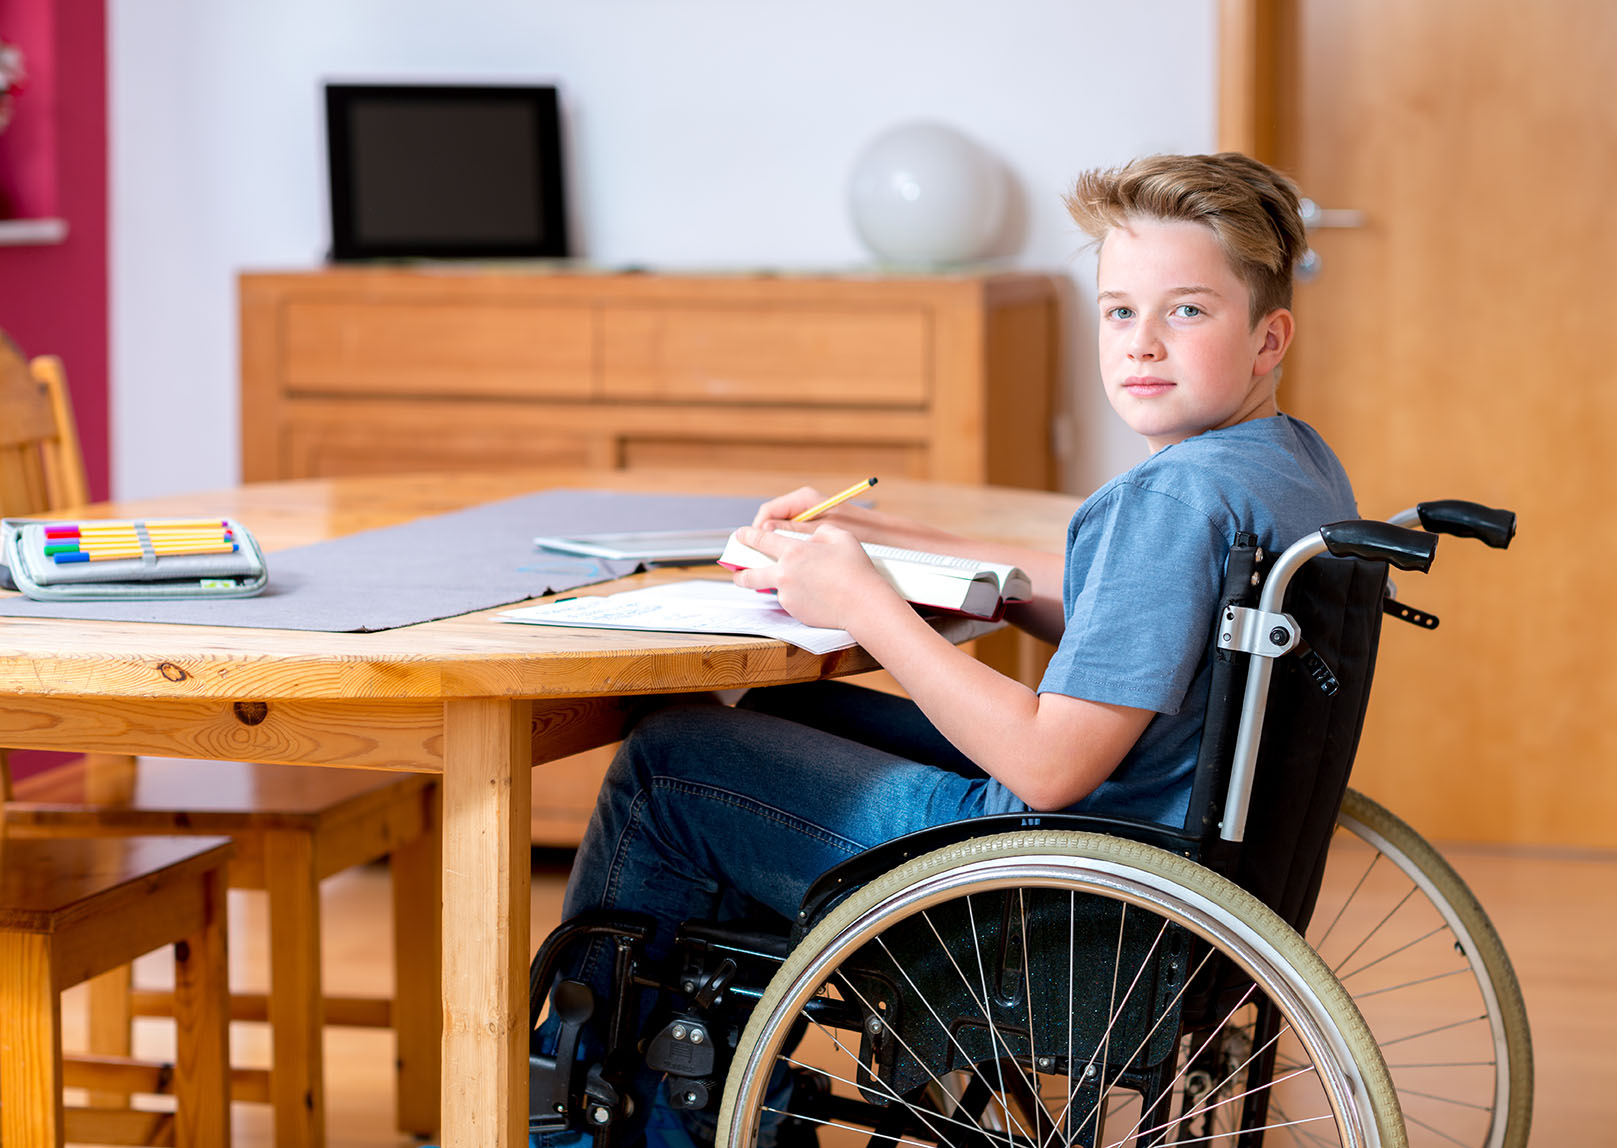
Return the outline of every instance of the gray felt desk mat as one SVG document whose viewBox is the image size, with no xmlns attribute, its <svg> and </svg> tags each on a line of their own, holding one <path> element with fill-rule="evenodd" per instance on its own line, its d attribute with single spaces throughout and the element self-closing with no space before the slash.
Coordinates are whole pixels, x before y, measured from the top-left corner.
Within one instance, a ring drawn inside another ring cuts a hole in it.
<svg viewBox="0 0 1617 1148">
<path fill-rule="evenodd" d="M 730 528 L 750 521 L 763 498 L 662 495 L 563 490 L 531 494 L 266 555 L 270 582 L 262 595 L 245 599 L 76 602 L 46 602 L 17 597 L 0 598 L 0 616 L 173 623 L 340 632 L 373 632 L 482 610 L 621 576 L 639 568 L 636 562 L 574 557 L 535 549 L 532 538 L 591 532 Z"/>
</svg>

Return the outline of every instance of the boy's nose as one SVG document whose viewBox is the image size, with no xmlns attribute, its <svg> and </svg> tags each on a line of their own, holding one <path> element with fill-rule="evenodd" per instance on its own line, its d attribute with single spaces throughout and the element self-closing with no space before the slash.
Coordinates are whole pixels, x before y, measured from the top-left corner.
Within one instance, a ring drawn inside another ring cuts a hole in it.
<svg viewBox="0 0 1617 1148">
<path fill-rule="evenodd" d="M 1130 359 L 1155 361 L 1161 357 L 1162 343 L 1151 325 L 1142 323 L 1137 327 L 1129 344 L 1128 352 Z"/>
</svg>

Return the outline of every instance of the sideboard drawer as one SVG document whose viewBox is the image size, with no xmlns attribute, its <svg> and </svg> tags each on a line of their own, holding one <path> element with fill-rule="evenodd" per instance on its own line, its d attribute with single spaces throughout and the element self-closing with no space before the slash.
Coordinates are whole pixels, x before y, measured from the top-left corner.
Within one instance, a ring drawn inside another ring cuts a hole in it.
<svg viewBox="0 0 1617 1148">
<path fill-rule="evenodd" d="M 433 395 L 588 398 L 593 391 L 595 314 L 583 306 L 422 301 L 343 301 L 315 299 L 286 302 L 282 314 L 284 377 L 288 392 L 386 396 Z"/>
<path fill-rule="evenodd" d="M 475 401 L 459 404 L 420 402 L 387 406 L 363 399 L 314 404 L 316 409 L 302 411 L 282 425 L 276 446 L 283 476 L 294 478 L 548 466 L 600 466 L 608 464 L 614 443 L 610 437 L 575 426 L 551 426 L 542 412 L 512 404 Z"/>
<path fill-rule="evenodd" d="M 607 398 L 691 402 L 922 407 L 930 397 L 929 320 L 921 308 L 877 308 L 860 311 L 830 307 L 778 309 L 762 306 L 619 306 L 602 313 L 602 394 Z"/>
<path fill-rule="evenodd" d="M 863 471 L 907 477 L 926 477 L 928 458 L 924 443 L 825 442 L 804 439 L 736 441 L 719 439 L 625 436 L 621 443 L 619 457 L 624 468 L 723 468 L 857 474 Z"/>
</svg>

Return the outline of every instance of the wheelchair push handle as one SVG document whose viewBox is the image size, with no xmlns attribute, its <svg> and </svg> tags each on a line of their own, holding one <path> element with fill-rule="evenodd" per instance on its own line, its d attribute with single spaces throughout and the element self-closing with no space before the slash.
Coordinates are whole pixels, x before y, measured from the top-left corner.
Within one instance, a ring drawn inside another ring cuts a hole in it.
<svg viewBox="0 0 1617 1148">
<path fill-rule="evenodd" d="M 1477 503 L 1461 500 L 1440 500 L 1419 503 L 1414 511 L 1425 531 L 1478 539 L 1493 548 L 1503 549 L 1508 547 L 1516 531 L 1516 516 L 1513 511 L 1493 508 Z"/>
<path fill-rule="evenodd" d="M 1320 536 L 1330 554 L 1339 557 L 1349 557 L 1386 562 L 1399 569 L 1427 572 L 1434 558 L 1438 540 L 1435 535 L 1373 520 L 1351 520 L 1321 526 Z"/>
</svg>

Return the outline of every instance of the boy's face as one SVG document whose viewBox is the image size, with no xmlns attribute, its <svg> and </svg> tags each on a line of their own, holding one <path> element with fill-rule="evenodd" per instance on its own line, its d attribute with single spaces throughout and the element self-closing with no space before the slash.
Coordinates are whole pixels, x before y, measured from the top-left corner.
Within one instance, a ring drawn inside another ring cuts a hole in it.
<svg viewBox="0 0 1617 1148">
<path fill-rule="evenodd" d="M 1128 426 L 1145 437 L 1154 451 L 1203 432 L 1275 413 L 1275 372 L 1291 338 L 1292 316 L 1280 309 L 1250 325 L 1250 290 L 1230 265 L 1210 228 L 1197 223 L 1135 219 L 1109 233 L 1100 249 L 1098 279 L 1100 367 L 1108 399 Z"/>
</svg>

